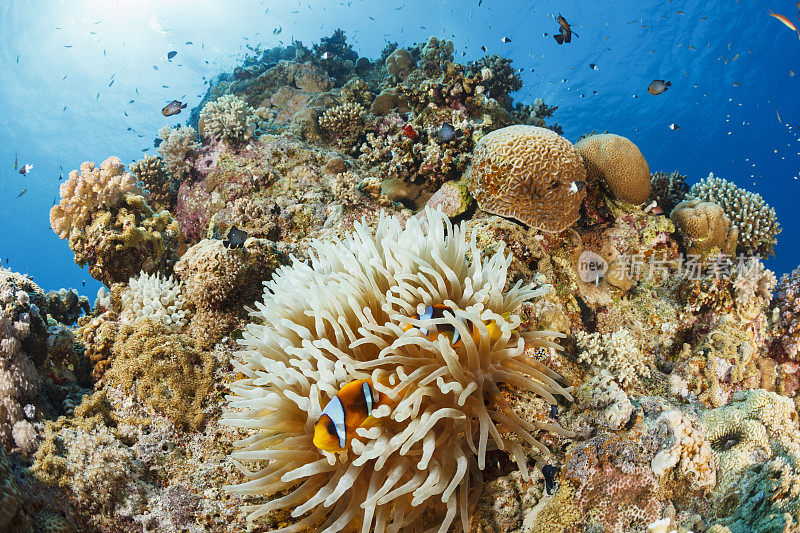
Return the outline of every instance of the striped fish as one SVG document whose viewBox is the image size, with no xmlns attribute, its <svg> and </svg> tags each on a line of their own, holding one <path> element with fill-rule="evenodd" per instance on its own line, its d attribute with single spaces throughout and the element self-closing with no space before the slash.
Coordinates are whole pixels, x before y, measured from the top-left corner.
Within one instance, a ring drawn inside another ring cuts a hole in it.
<svg viewBox="0 0 800 533">
<path fill-rule="evenodd" d="M 372 385 L 372 381 L 368 379 L 362 379 L 349 382 L 343 386 L 324 408 L 320 417 L 315 425 L 313 443 L 318 449 L 330 452 L 339 452 L 349 448 L 356 429 L 360 427 L 370 427 L 376 423 L 376 419 L 371 416 L 372 411 L 380 405 L 389 403 L 387 396 L 375 390 Z"/>
</svg>

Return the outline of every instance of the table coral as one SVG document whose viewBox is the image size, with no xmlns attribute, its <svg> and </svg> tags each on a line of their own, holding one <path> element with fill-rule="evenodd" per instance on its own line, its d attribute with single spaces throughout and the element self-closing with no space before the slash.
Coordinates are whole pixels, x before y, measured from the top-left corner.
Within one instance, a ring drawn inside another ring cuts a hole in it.
<svg viewBox="0 0 800 533">
<path fill-rule="evenodd" d="M 638 147 L 627 138 L 613 134 L 598 134 L 583 138 L 575 145 L 575 149 L 580 153 L 587 168 L 587 181 L 607 189 L 615 199 L 632 204 L 638 205 L 646 201 L 650 193 L 650 172 L 648 164 Z"/>
<path fill-rule="evenodd" d="M 711 172 L 708 177 L 693 185 L 688 196 L 706 202 L 713 202 L 721 206 L 733 226 L 738 227 L 738 240 L 737 251 L 749 255 L 757 254 L 774 255 L 774 247 L 777 243 L 777 236 L 781 231 L 775 210 L 768 205 L 759 194 L 747 191 L 724 179 L 716 178 Z"/>
<path fill-rule="evenodd" d="M 545 231 L 557 233 L 571 226 L 578 220 L 580 204 L 586 194 L 581 184 L 586 176 L 580 155 L 569 141 L 547 129 L 530 126 L 509 126 L 486 135 L 476 145 L 469 177 L 469 187 L 480 208 L 492 213 L 514 218 L 528 225 Z"/>
</svg>

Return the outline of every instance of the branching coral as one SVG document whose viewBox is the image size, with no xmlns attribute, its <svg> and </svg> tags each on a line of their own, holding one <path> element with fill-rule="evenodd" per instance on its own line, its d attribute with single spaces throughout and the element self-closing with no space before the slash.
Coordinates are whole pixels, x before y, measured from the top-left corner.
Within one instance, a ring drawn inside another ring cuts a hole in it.
<svg viewBox="0 0 800 533">
<path fill-rule="evenodd" d="M 319 125 L 322 131 L 326 134 L 333 144 L 341 148 L 348 149 L 352 149 L 359 141 L 364 132 L 364 119 L 365 109 L 361 104 L 349 102 L 327 109 L 319 119 Z"/>
<path fill-rule="evenodd" d="M 130 279 L 128 285 L 123 291 L 121 296 L 123 310 L 120 316 L 122 322 L 132 323 L 144 318 L 148 318 L 159 322 L 173 332 L 179 332 L 188 322 L 188 311 L 183 297 L 181 284 L 175 281 L 172 276 L 164 278 L 160 274 L 150 275 L 142 271 L 139 275 Z"/>
<path fill-rule="evenodd" d="M 180 126 L 174 129 L 166 126 L 159 131 L 158 137 L 161 141 L 157 149 L 162 158 L 164 167 L 171 177 L 178 182 L 193 168 L 191 160 L 201 145 L 196 142 L 197 134 L 195 129 L 189 126 Z M 133 166 L 131 172 L 136 173 Z"/>
<path fill-rule="evenodd" d="M 586 173 L 580 155 L 568 141 L 550 130 L 533 126 L 509 126 L 486 135 L 476 144 L 469 180 L 469 187 L 480 208 L 492 213 L 514 218 L 530 226 L 549 232 L 560 232 L 574 224 L 579 218 L 579 208 L 585 195 L 584 184 Z"/>
<path fill-rule="evenodd" d="M 620 329 L 609 334 L 577 332 L 576 339 L 579 347 L 582 351 L 579 355 L 579 361 L 588 363 L 601 369 L 605 369 L 618 378 L 623 387 L 627 387 L 638 380 L 638 376 L 650 376 L 650 370 L 636 344 L 636 340 L 627 329 Z"/>
<path fill-rule="evenodd" d="M 490 56 L 485 56 L 474 62 L 470 62 L 467 66 L 467 73 L 472 76 L 481 75 L 482 80 L 481 85 L 484 89 L 484 94 L 491 98 L 498 100 L 501 104 L 505 104 L 505 99 L 509 93 L 517 91 L 522 87 L 522 79 L 511 65 L 512 60 L 495 54 Z"/>
<path fill-rule="evenodd" d="M 689 193 L 690 197 L 697 198 L 705 202 L 713 202 L 721 206 L 733 226 L 738 227 L 738 251 L 747 254 L 757 254 L 774 255 L 774 247 L 777 243 L 777 236 L 781 231 L 775 210 L 765 203 L 761 195 L 747 191 L 724 179 L 717 178 L 711 173 L 708 177 L 693 185 Z"/>
<path fill-rule="evenodd" d="M 32 303 L 28 289 L 32 289 L 30 280 L 4 269 L 0 269 L 0 445 L 9 447 L 13 444 L 26 450 L 30 449 L 32 442 L 28 431 L 22 431 L 29 426 L 24 405 L 33 401 L 41 386 L 41 378 L 34 364 L 37 358 L 41 363 L 42 355 L 31 351 L 40 348 L 43 353 L 47 346 L 37 346 L 38 337 L 44 336 L 46 343 L 46 334 L 38 307 Z"/>
<path fill-rule="evenodd" d="M 775 327 L 777 334 L 776 344 L 780 346 L 787 357 L 793 360 L 800 360 L 800 266 L 788 274 L 784 274 L 777 289 L 777 303 L 776 308 L 777 319 L 775 323 Z"/>
<path fill-rule="evenodd" d="M 142 159 L 131 164 L 129 168 L 131 173 L 138 179 L 139 185 L 149 193 L 148 198 L 152 205 L 160 209 L 171 209 L 174 205 L 177 194 L 179 184 L 179 180 L 172 179 L 165 169 L 165 165 L 160 158 L 147 155 Z M 181 172 L 177 175 L 179 176 L 184 172 Z M 162 145 L 166 144 L 162 141 Z"/>
<path fill-rule="evenodd" d="M 689 186 L 686 182 L 686 176 L 681 174 L 677 170 L 670 173 L 659 171 L 651 173 L 651 190 L 647 201 L 651 202 L 655 201 L 665 214 L 669 214 L 678 203 L 682 202 L 689 190 Z"/>
<path fill-rule="evenodd" d="M 521 303 L 545 292 L 547 287 L 538 289 L 518 283 L 503 293 L 510 258 L 502 250 L 485 260 L 461 227 L 453 227 L 440 212 L 427 210 L 425 223 L 412 218 L 404 229 L 397 219 L 381 218 L 373 236 L 362 223 L 343 242 L 314 241 L 311 263 L 282 268 L 266 286 L 264 303 L 257 303 L 256 322 L 247 327 L 236 369 L 247 377 L 232 385 L 231 408 L 224 417 L 225 423 L 259 431 L 238 444 L 245 449 L 232 455 L 235 460 L 265 461 L 256 472 L 241 469 L 252 480 L 231 489 L 242 494 L 263 495 L 287 490 L 286 496 L 255 506 L 251 519 L 293 505 L 292 517 L 306 517 L 284 531 L 299 531 L 307 527 L 337 531 L 418 528 L 427 519 L 437 522 L 441 533 L 449 529 L 458 516 L 466 532 L 469 509 L 476 503 L 488 449 L 508 449 L 527 478 L 525 451 L 518 441 L 547 452 L 533 435 L 539 428 L 569 435 L 554 423 L 522 420 L 506 403 L 497 386 L 500 381 L 535 392 L 554 403 L 553 393 L 570 397 L 559 376 L 525 353 L 525 345 L 553 347 L 551 332 L 520 332 L 520 318 L 511 314 Z M 358 429 L 350 449 L 337 455 L 319 451 L 312 443 L 314 428 L 324 406 L 345 382 L 371 377 L 374 388 L 394 400 L 373 412 L 378 426 Z M 464 344 L 453 346 L 443 334 L 431 340 L 420 331 L 458 331 Z M 448 307 L 440 318 L 419 318 L 425 307 L 436 304 Z M 499 424 L 516 437 L 500 434 Z"/>
<path fill-rule="evenodd" d="M 197 429 L 203 422 L 203 404 L 213 384 L 214 357 L 208 352 L 197 350 L 190 339 L 183 335 L 172 333 L 165 325 L 150 319 L 143 319 L 132 325 L 121 325 L 114 346 L 114 359 L 106 377 L 119 382 L 128 391 L 134 390 L 137 397 L 148 404 L 157 412 L 163 413 L 178 425 L 184 425 Z"/>
<path fill-rule="evenodd" d="M 246 141 L 252 138 L 256 120 L 253 109 L 237 96 L 231 95 L 226 95 L 206 104 L 200 113 L 200 132 L 203 137 L 212 136 L 226 143 L 237 143 Z"/>
<path fill-rule="evenodd" d="M 137 187 L 135 178 L 125 170 L 117 157 L 109 157 L 98 170 L 93 163 L 82 163 L 80 173 L 73 171 L 67 181 L 60 187 L 61 203 L 52 208 L 50 214 L 51 226 L 60 237 L 69 239 L 69 246 L 75 254 L 75 262 L 82 266 L 88 264 L 90 273 L 95 278 L 109 285 L 115 282 L 124 282 L 141 270 L 149 272 L 168 269 L 175 260 L 175 253 L 181 238 L 178 225 L 166 211 L 155 213 L 146 202 L 143 191 Z"/>
</svg>

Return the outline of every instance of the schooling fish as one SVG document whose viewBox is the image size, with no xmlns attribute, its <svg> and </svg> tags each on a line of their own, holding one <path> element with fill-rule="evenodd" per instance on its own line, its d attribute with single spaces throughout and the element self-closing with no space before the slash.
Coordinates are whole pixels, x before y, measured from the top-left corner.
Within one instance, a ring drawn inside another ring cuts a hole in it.
<svg viewBox="0 0 800 533">
<path fill-rule="evenodd" d="M 671 85 L 671 81 L 659 80 L 653 80 L 649 85 L 647 90 L 649 94 L 653 95 L 657 95 L 661 94 L 667 90 Z"/>
<path fill-rule="evenodd" d="M 16 198 L 20 198 L 22 196 L 27 192 L 27 188 L 24 188 L 16 197 Z"/>
<path fill-rule="evenodd" d="M 24 175 L 22 176 L 26 175 L 33 169 L 34 165 L 32 164 L 25 164 L 21 166 L 19 170 L 19 174 Z"/>
<path fill-rule="evenodd" d="M 386 395 L 375 390 L 370 379 L 362 379 L 349 382 L 343 386 L 324 408 L 320 417 L 315 424 L 313 442 L 318 449 L 330 452 L 344 451 L 350 447 L 356 429 L 360 427 L 371 427 L 378 422 L 371 414 L 374 409 L 381 405 L 389 404 L 389 399 Z"/>
<path fill-rule="evenodd" d="M 167 55 L 167 59 L 170 60 L 176 56 L 178 52 L 176 51 L 169 51 Z"/>
<path fill-rule="evenodd" d="M 170 116 L 178 114 L 182 111 L 180 110 L 187 107 L 187 103 L 182 103 L 178 100 L 174 100 L 168 104 L 162 110 L 162 114 L 165 116 Z"/>
</svg>

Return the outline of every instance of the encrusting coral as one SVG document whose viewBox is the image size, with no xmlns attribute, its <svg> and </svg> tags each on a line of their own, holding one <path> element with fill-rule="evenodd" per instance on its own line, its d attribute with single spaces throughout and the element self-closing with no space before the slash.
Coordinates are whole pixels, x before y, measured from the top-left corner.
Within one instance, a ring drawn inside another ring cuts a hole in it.
<svg viewBox="0 0 800 533">
<path fill-rule="evenodd" d="M 557 233 L 573 225 L 580 218 L 579 209 L 585 194 L 584 190 L 586 174 L 580 155 L 569 141 L 548 129 L 531 126 L 516 125 L 497 130 L 483 137 L 476 145 L 468 180 L 470 191 L 481 209 L 494 214 L 514 218 L 530 226 L 549 232 Z"/>
<path fill-rule="evenodd" d="M 522 303 L 549 290 L 516 284 L 503 293 L 510 258 L 501 251 L 484 260 L 461 227 L 453 227 L 439 211 L 426 210 L 426 220 L 410 219 L 404 229 L 397 219 L 382 217 L 373 236 L 362 223 L 342 242 L 314 242 L 311 263 L 283 267 L 266 286 L 264 303 L 257 303 L 256 321 L 247 327 L 236 369 L 247 377 L 231 385 L 231 407 L 224 416 L 224 423 L 259 431 L 238 444 L 244 449 L 231 455 L 235 460 L 266 461 L 255 473 L 241 468 L 250 481 L 229 489 L 242 494 L 265 495 L 287 490 L 286 496 L 255 506 L 251 518 L 262 516 L 271 510 L 293 506 L 292 517 L 305 517 L 283 531 L 297 531 L 312 526 L 330 531 L 416 528 L 433 515 L 443 533 L 459 518 L 466 532 L 468 514 L 479 494 L 488 449 L 508 450 L 527 479 L 528 471 L 522 442 L 548 453 L 533 435 L 539 428 L 569 435 L 554 422 L 527 421 L 519 417 L 499 394 L 498 382 L 533 391 L 555 404 L 554 394 L 571 398 L 560 377 L 526 353 L 525 345 L 555 348 L 552 332 L 519 332 L 520 319 L 511 313 Z M 374 388 L 392 399 L 393 407 L 383 406 L 372 412 L 379 424 L 369 429 L 359 428 L 349 450 L 336 454 L 319 451 L 311 441 L 323 406 L 345 383 L 371 377 Z M 441 318 L 419 318 L 426 306 L 447 306 Z M 457 331 L 464 344 L 452 346 L 445 331 Z M 443 332 L 431 341 L 420 330 Z M 515 440 L 500 433 L 498 425 L 515 435 Z"/>
<path fill-rule="evenodd" d="M 689 192 L 688 196 L 707 202 L 717 203 L 724 211 L 733 226 L 738 227 L 738 240 L 737 251 L 750 255 L 755 254 L 774 255 L 774 247 L 777 243 L 777 236 L 781 231 L 775 210 L 768 205 L 759 194 L 747 191 L 724 179 L 716 178 L 711 172 L 708 177 L 693 185 Z"/>
<path fill-rule="evenodd" d="M 237 143 L 249 140 L 253 135 L 255 119 L 254 110 L 238 97 L 233 95 L 225 95 L 214 101 L 207 103 L 200 113 L 200 135 L 204 137 L 212 136 L 221 141 L 228 143 Z"/>
<path fill-rule="evenodd" d="M 119 383 L 128 391 L 135 391 L 136 397 L 149 405 L 157 412 L 164 414 L 179 426 L 183 425 L 196 429 L 203 423 L 203 405 L 213 383 L 214 358 L 209 352 L 197 350 L 191 340 L 187 336 L 171 332 L 166 326 L 154 320 L 145 318 L 133 324 L 121 325 L 113 347 L 113 359 L 110 368 L 106 373 L 106 378 Z"/>
<path fill-rule="evenodd" d="M 613 134 L 597 134 L 583 138 L 575 144 L 575 148 L 582 156 L 587 169 L 587 181 L 593 184 L 597 184 L 609 190 L 614 199 L 637 205 L 645 202 L 650 194 L 650 172 L 648 164 L 638 147 L 627 138 Z"/>
</svg>

